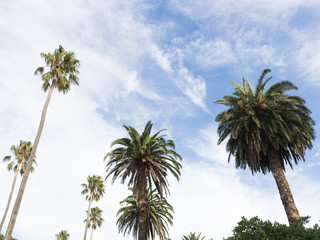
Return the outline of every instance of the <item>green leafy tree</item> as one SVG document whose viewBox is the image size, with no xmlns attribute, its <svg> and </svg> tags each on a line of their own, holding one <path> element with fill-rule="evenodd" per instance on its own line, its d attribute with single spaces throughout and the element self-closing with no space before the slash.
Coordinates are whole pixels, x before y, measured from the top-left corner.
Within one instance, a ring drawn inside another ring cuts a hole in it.
<svg viewBox="0 0 320 240">
<path fill-rule="evenodd" d="M 201 233 L 198 233 L 198 234 L 190 232 L 191 233 L 187 236 L 183 236 L 182 239 L 183 240 L 204 240 L 204 237 L 201 237 Z"/>
<path fill-rule="evenodd" d="M 113 182 L 119 177 L 123 184 L 128 177 L 128 186 L 133 186 L 133 190 L 138 206 L 139 211 L 138 234 L 138 240 L 147 240 L 149 229 L 148 231 L 147 189 L 152 187 L 152 181 L 161 196 L 163 196 L 163 192 L 168 193 L 168 185 L 167 174 L 169 172 L 179 181 L 181 164 L 176 160 L 181 160 L 181 156 L 174 151 L 175 146 L 173 141 L 164 139 L 165 135 L 159 135 L 164 129 L 151 136 L 152 124 L 150 120 L 146 125 L 142 134 L 140 135 L 135 128 L 128 126 L 124 126 L 131 138 L 123 138 L 115 140 L 111 145 L 112 148 L 115 145 L 121 145 L 117 148 L 116 148 L 107 154 L 105 158 L 109 158 L 107 165 L 107 178 L 113 174 L 112 181 Z"/>
<path fill-rule="evenodd" d="M 57 239 L 58 240 L 68 240 L 70 236 L 66 230 L 62 230 L 59 232 L 60 233 L 55 235 Z"/>
<path fill-rule="evenodd" d="M 252 217 L 251 219 L 247 219 L 243 216 L 241 220 L 233 230 L 233 236 L 225 239 L 226 240 L 259 240 L 263 239 L 274 240 L 320 240 L 320 228 L 317 223 L 313 228 L 307 228 L 303 226 L 302 227 L 295 224 L 290 226 L 286 226 L 285 224 L 280 224 L 276 222 L 272 223 L 269 221 L 264 221 L 256 217 Z M 309 222 L 308 220 L 303 223 Z M 308 218 L 307 216 L 303 218 Z"/>
<path fill-rule="evenodd" d="M 293 161 L 296 165 L 299 160 L 304 160 L 304 156 L 306 149 L 312 148 L 312 141 L 314 138 L 314 123 L 310 116 L 311 111 L 305 106 L 305 102 L 301 97 L 284 94 L 290 90 L 295 90 L 298 88 L 288 81 L 279 82 L 266 89 L 265 86 L 271 77 L 264 81 L 265 75 L 271 71 L 267 69 L 262 72 L 255 91 L 253 89 L 248 81 L 243 79 L 243 85 L 241 85 L 231 82 L 235 89 L 233 95 L 224 96 L 222 100 L 214 102 L 228 106 L 228 110 L 221 113 L 216 117 L 216 121 L 219 122 L 218 130 L 219 138 L 219 145 L 223 140 L 228 139 L 227 144 L 227 151 L 230 152 L 228 162 L 232 154 L 235 158 L 236 167 L 244 168 L 248 167 L 253 173 L 260 172 L 265 173 L 271 171 L 275 179 L 286 214 L 290 225 L 299 223 L 300 216 L 296 206 L 289 186 L 284 174 L 285 166 L 287 163 L 292 169 Z"/>
<path fill-rule="evenodd" d="M 3 217 L 0 224 L 0 233 L 1 231 L 3 226 L 7 215 L 8 209 L 9 209 L 17 178 L 18 173 L 20 172 L 21 177 L 24 173 L 27 165 L 27 160 L 29 159 L 31 152 L 32 149 L 31 142 L 20 140 L 20 144 L 16 146 L 12 145 L 11 147 L 11 151 L 13 152 L 15 158 L 12 160 L 11 156 L 8 156 L 4 157 L 3 161 L 5 162 L 9 161 L 8 165 L 7 166 L 8 171 L 13 170 L 15 173 L 14 179 L 12 185 L 7 204 Z M 33 172 L 34 168 L 33 166 L 30 171 Z M 34 165 L 35 163 L 35 158 L 33 161 Z"/>
<path fill-rule="evenodd" d="M 94 231 L 97 227 L 101 227 L 102 224 L 104 220 L 102 217 L 102 210 L 97 207 L 93 207 L 95 208 L 91 208 L 89 221 L 88 226 L 89 229 L 91 226 L 91 235 L 90 239 L 92 240 L 93 238 L 93 229 Z M 85 219 L 85 223 L 87 220 L 88 219 Z"/>
<path fill-rule="evenodd" d="M 165 198 L 161 197 L 155 188 L 153 191 L 148 190 L 147 197 L 147 211 L 148 215 L 147 219 L 148 225 L 148 239 L 154 239 L 155 235 L 159 236 L 160 240 L 164 240 L 168 234 L 168 224 L 172 225 L 173 216 L 172 215 L 173 211 L 173 207 L 167 202 Z M 124 232 L 124 235 L 132 233 L 133 238 L 137 240 L 138 232 L 138 226 L 140 215 L 139 209 L 137 205 L 137 201 L 132 188 L 130 188 L 133 194 L 127 197 L 127 198 L 120 202 L 121 205 L 125 204 L 125 206 L 120 209 L 117 214 L 117 224 L 120 232 Z"/>
<path fill-rule="evenodd" d="M 34 157 L 39 143 L 45 120 L 47 110 L 53 90 L 57 88 L 59 92 L 67 93 L 70 89 L 71 84 L 78 84 L 78 79 L 76 75 L 78 73 L 79 61 L 74 57 L 74 53 L 65 51 L 63 47 L 59 45 L 59 48 L 55 50 L 53 54 L 49 53 L 41 53 L 41 57 L 43 57 L 45 61 L 47 67 L 49 67 L 49 71 L 44 74 L 44 67 L 40 67 L 36 69 L 35 74 L 41 73 L 43 82 L 42 88 L 45 92 L 49 89 L 46 101 L 43 108 L 40 122 L 38 130 L 30 156 L 27 163 L 27 167 L 24 174 L 22 179 L 17 197 L 13 208 L 10 220 L 6 233 L 5 240 L 9 240 L 12 234 L 17 217 L 21 202 L 28 178 L 31 170 Z"/>
<path fill-rule="evenodd" d="M 86 195 L 86 200 L 89 200 L 89 207 L 88 207 L 86 223 L 84 236 L 84 240 L 85 240 L 87 236 L 87 232 L 89 221 L 91 205 L 92 201 L 99 201 L 101 197 L 103 197 L 104 191 L 105 193 L 104 185 L 104 181 L 103 181 L 101 176 L 94 175 L 92 176 L 88 176 L 87 180 L 87 184 L 82 184 L 80 185 L 84 188 L 81 192 L 81 194 Z"/>
</svg>

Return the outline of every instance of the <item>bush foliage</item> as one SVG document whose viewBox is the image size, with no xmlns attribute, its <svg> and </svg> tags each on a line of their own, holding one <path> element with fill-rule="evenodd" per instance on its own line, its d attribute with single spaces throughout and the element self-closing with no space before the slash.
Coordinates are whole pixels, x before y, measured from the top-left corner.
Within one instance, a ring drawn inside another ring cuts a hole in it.
<svg viewBox="0 0 320 240">
<path fill-rule="evenodd" d="M 301 218 L 301 222 L 303 226 L 294 225 L 288 226 L 284 224 L 280 224 L 276 222 L 272 223 L 269 221 L 263 221 L 257 217 L 253 217 L 249 220 L 242 216 L 242 220 L 238 224 L 233 230 L 233 236 L 223 240 L 320 240 L 320 227 L 317 223 L 313 228 L 306 228 L 304 225 L 309 222 L 309 217 L 305 217 Z"/>
</svg>

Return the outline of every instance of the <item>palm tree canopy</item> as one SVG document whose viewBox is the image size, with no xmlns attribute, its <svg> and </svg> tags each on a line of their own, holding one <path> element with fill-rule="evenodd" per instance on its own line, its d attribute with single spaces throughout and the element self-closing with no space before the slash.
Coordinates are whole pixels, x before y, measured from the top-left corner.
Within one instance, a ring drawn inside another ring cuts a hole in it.
<svg viewBox="0 0 320 240">
<path fill-rule="evenodd" d="M 182 239 L 183 240 L 204 240 L 205 237 L 202 237 L 201 239 L 201 233 L 198 233 L 196 236 L 196 233 L 189 232 L 191 233 L 187 236 L 183 236 Z"/>
<path fill-rule="evenodd" d="M 11 160 L 11 156 L 5 156 L 3 160 L 4 162 L 9 161 L 8 165 L 7 166 L 8 171 L 12 170 L 12 168 L 15 172 L 19 163 L 20 167 L 20 174 L 23 175 L 25 171 L 27 166 L 27 162 L 30 156 L 32 149 L 32 147 L 31 142 L 27 141 L 20 140 L 20 144 L 16 146 L 14 145 L 11 146 L 11 151 L 13 152 L 15 159 L 13 160 Z M 31 172 L 33 172 L 34 171 L 34 167 L 32 165 Z M 35 158 L 34 157 L 33 163 L 36 164 Z"/>
<path fill-rule="evenodd" d="M 59 232 L 60 233 L 55 235 L 57 239 L 58 240 L 68 240 L 70 236 L 66 230 L 62 230 Z"/>
<path fill-rule="evenodd" d="M 148 219 L 149 230 L 148 235 L 153 240 L 157 234 L 161 240 L 165 239 L 166 236 L 168 236 L 168 224 L 173 225 L 173 217 L 172 213 L 174 212 L 173 207 L 167 202 L 165 198 L 161 197 L 155 188 L 153 191 L 148 190 L 147 197 Z M 132 195 L 128 196 L 127 198 L 120 202 L 121 205 L 125 204 L 126 205 L 118 210 L 117 217 L 117 224 L 120 232 L 124 232 L 124 235 L 132 233 L 133 237 L 137 240 L 138 228 L 139 212 L 139 208 L 137 205 L 136 197 L 133 192 L 133 188 L 128 188 L 132 191 Z"/>
<path fill-rule="evenodd" d="M 68 52 L 60 45 L 58 49 L 55 50 L 53 54 L 48 52 L 47 54 L 43 53 L 40 54 L 44 59 L 47 67 L 51 68 L 48 72 L 44 73 L 44 67 L 38 67 L 35 72 L 35 74 L 41 73 L 43 82 L 42 89 L 46 92 L 52 83 L 57 88 L 59 92 L 67 93 L 70 89 L 70 85 L 73 83 L 78 85 L 78 78 L 76 74 L 79 73 L 78 69 L 81 63 L 75 58 L 74 53 L 70 51 Z"/>
<path fill-rule="evenodd" d="M 91 195 L 92 193 L 93 198 L 92 198 L 94 201 L 98 201 L 103 195 L 105 191 L 104 188 L 104 182 L 101 176 L 94 175 L 92 176 L 88 176 L 87 180 L 87 184 L 82 184 L 80 185 L 84 188 L 81 192 L 82 195 L 86 195 L 86 200 L 90 200 Z"/>
<path fill-rule="evenodd" d="M 138 182 L 138 169 L 147 169 L 147 178 L 149 187 L 150 189 L 153 182 L 161 196 L 164 190 L 167 195 L 168 187 L 167 172 L 171 172 L 176 179 L 179 181 L 181 165 L 177 160 L 182 160 L 180 155 L 174 151 L 175 147 L 173 140 L 164 140 L 165 135 L 160 135 L 164 128 L 152 136 L 151 134 L 152 124 L 150 120 L 146 125 L 142 134 L 140 135 L 135 128 L 128 126 L 124 126 L 131 138 L 124 138 L 118 139 L 111 143 L 111 148 L 115 145 L 121 145 L 117 148 L 108 153 L 105 158 L 110 158 L 106 166 L 107 170 L 107 178 L 113 174 L 112 182 L 114 182 L 117 177 L 120 177 L 122 184 L 128 177 L 129 179 L 128 186 L 133 185 L 134 192 L 136 193 Z"/>
<path fill-rule="evenodd" d="M 90 213 L 90 217 L 88 225 L 88 228 L 93 227 L 91 228 L 96 229 L 98 225 L 100 228 L 104 220 L 102 217 L 102 213 L 103 211 L 98 207 L 93 207 L 95 208 L 91 208 Z M 86 218 L 84 221 L 86 222 Z"/>
<path fill-rule="evenodd" d="M 270 170 L 268 159 L 268 149 L 273 148 L 279 152 L 283 171 L 287 163 L 292 169 L 292 158 L 296 165 L 300 159 L 304 160 L 305 149 L 312 149 L 312 141 L 315 137 L 314 132 L 314 122 L 310 116 L 311 112 L 305 105 L 305 101 L 300 97 L 286 94 L 287 91 L 298 89 L 291 82 L 283 81 L 274 84 L 269 89 L 265 89 L 266 84 L 270 81 L 271 77 L 264 81 L 265 75 L 271 71 L 265 68 L 261 75 L 255 90 L 252 87 L 248 81 L 244 79 L 242 86 L 236 83 L 231 82 L 235 89 L 233 95 L 224 96 L 222 100 L 216 101 L 215 103 L 227 105 L 230 108 L 216 116 L 216 121 L 219 122 L 218 131 L 219 136 L 218 145 L 227 138 L 227 151 L 230 152 L 229 159 L 230 160 L 231 155 L 235 156 L 236 166 L 244 169 L 248 166 L 253 173 L 261 171 L 265 173 Z"/>
</svg>

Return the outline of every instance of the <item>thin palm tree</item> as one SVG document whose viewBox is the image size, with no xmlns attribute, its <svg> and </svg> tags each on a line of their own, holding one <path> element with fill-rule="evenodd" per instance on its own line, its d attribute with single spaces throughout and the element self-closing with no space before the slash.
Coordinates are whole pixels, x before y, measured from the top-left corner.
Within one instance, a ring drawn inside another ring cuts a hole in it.
<svg viewBox="0 0 320 240">
<path fill-rule="evenodd" d="M 116 148 L 107 154 L 105 158 L 109 158 L 107 165 L 107 178 L 113 174 L 112 181 L 113 182 L 119 177 L 122 183 L 128 178 L 129 179 L 128 186 L 133 185 L 133 190 L 139 209 L 138 236 L 138 240 L 147 240 L 149 230 L 148 221 L 147 198 L 147 189 L 152 187 L 152 182 L 153 182 L 160 195 L 169 193 L 167 175 L 169 172 L 179 181 L 181 164 L 176 160 L 181 160 L 181 156 L 174 151 L 175 146 L 173 141 L 164 139 L 165 135 L 159 135 L 164 129 L 151 136 L 152 124 L 150 120 L 146 125 L 142 134 L 140 135 L 135 128 L 128 126 L 124 126 L 131 138 L 123 138 L 115 140 L 111 145 L 112 148 L 115 145 L 121 145 L 117 148 Z"/>
<path fill-rule="evenodd" d="M 31 154 L 28 161 L 26 170 L 21 183 L 16 201 L 13 208 L 9 224 L 6 233 L 5 240 L 9 240 L 12 234 L 18 213 L 28 178 L 32 167 L 32 163 L 39 143 L 45 120 L 47 110 L 53 90 L 57 88 L 59 92 L 67 93 L 70 89 L 71 84 L 78 84 L 78 78 L 76 74 L 79 73 L 78 68 L 80 63 L 75 57 L 73 52 L 69 52 L 65 51 L 63 47 L 59 45 L 59 48 L 55 50 L 53 54 L 49 53 L 41 53 L 41 57 L 43 57 L 45 61 L 47 67 L 49 67 L 49 71 L 44 74 L 44 67 L 40 67 L 36 69 L 35 74 L 41 73 L 43 82 L 42 88 L 46 92 L 49 88 L 49 92 L 43 108 L 40 122 L 37 134 L 34 143 Z"/>
<path fill-rule="evenodd" d="M 226 96 L 221 100 L 214 102 L 226 105 L 230 108 L 216 116 L 216 121 L 219 122 L 218 131 L 219 137 L 218 144 L 228 138 L 227 145 L 227 149 L 230 153 L 228 162 L 232 154 L 235 158 L 236 167 L 244 168 L 249 167 L 253 173 L 260 172 L 265 173 L 271 171 L 275 179 L 286 214 L 290 225 L 295 224 L 300 224 L 300 216 L 296 206 L 289 186 L 284 174 L 286 163 L 292 168 L 292 161 L 297 165 L 299 160 L 304 160 L 305 151 L 312 148 L 312 141 L 314 138 L 314 122 L 310 116 L 311 111 L 305 106 L 305 102 L 301 97 L 285 94 L 287 91 L 298 89 L 291 82 L 283 81 L 274 84 L 269 89 L 265 89 L 265 86 L 271 77 L 264 81 L 265 75 L 271 71 L 268 68 L 261 73 L 255 92 L 248 81 L 243 79 L 243 86 L 232 82 L 235 92 L 230 96 Z"/>
<path fill-rule="evenodd" d="M 59 232 L 60 233 L 55 235 L 57 239 L 58 240 L 68 240 L 70 236 L 67 231 L 68 230 L 62 230 Z"/>
<path fill-rule="evenodd" d="M 204 240 L 205 237 L 201 237 L 201 233 L 198 233 L 198 234 L 190 232 L 191 233 L 187 236 L 183 236 L 182 239 L 183 240 Z"/>
<path fill-rule="evenodd" d="M 89 221 L 88 226 L 89 229 L 91 226 L 91 235 L 90 239 L 92 240 L 93 238 L 93 229 L 94 231 L 97 227 L 101 227 L 102 224 L 104 220 L 102 217 L 102 212 L 103 212 L 100 208 L 96 207 L 92 208 L 91 208 Z M 83 220 L 86 222 L 87 220 L 88 219 Z"/>
<path fill-rule="evenodd" d="M 91 205 L 92 201 L 96 201 L 100 200 L 101 196 L 102 198 L 105 191 L 104 188 L 104 181 L 103 181 L 101 176 L 94 175 L 92 176 L 88 176 L 87 180 L 87 184 L 82 184 L 80 185 L 84 188 L 81 192 L 81 194 L 86 195 L 86 200 L 89 200 L 89 207 L 88 207 L 86 223 L 84 236 L 84 240 L 86 239 L 90 213 Z"/>
<path fill-rule="evenodd" d="M 20 172 L 21 177 L 24 173 L 27 165 L 27 161 L 29 158 L 31 153 L 32 147 L 31 142 L 20 140 L 20 144 L 16 146 L 14 145 L 11 146 L 11 151 L 12 151 L 15 158 L 16 159 L 12 160 L 11 156 L 5 156 L 3 160 L 4 162 L 9 161 L 8 165 L 7 166 L 8 171 L 13 170 L 15 173 L 14 179 L 12 185 L 7 204 L 3 217 L 0 224 L 0 233 L 1 231 L 7 215 L 8 209 L 9 209 L 17 178 L 18 173 Z M 33 172 L 34 168 L 32 165 L 31 172 Z M 35 160 L 34 158 L 33 163 L 36 164 Z"/>
<path fill-rule="evenodd" d="M 154 239 L 157 234 L 161 240 L 165 240 L 168 235 L 168 226 L 173 224 L 173 207 L 167 202 L 165 198 L 160 196 L 156 189 L 152 190 L 148 190 L 147 197 L 147 211 L 148 215 L 147 219 L 148 225 L 148 238 Z M 139 222 L 140 214 L 139 209 L 137 205 L 136 197 L 133 192 L 133 188 L 128 188 L 132 191 L 132 195 L 128 196 L 127 198 L 120 202 L 121 205 L 125 204 L 126 205 L 118 210 L 117 217 L 117 224 L 120 232 L 124 232 L 124 235 L 132 233 L 133 239 L 137 239 L 139 228 L 138 224 Z"/>
</svg>

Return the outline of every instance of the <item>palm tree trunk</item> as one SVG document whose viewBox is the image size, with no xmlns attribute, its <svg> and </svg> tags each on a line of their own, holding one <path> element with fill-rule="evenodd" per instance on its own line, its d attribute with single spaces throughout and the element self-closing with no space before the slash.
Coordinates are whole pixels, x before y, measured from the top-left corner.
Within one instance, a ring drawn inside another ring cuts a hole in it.
<svg viewBox="0 0 320 240">
<path fill-rule="evenodd" d="M 21 203 L 24 192 L 28 178 L 29 174 L 30 174 L 37 147 L 39 143 L 45 120 L 47 110 L 53 90 L 55 86 L 54 82 L 53 80 L 45 103 L 43 108 L 40 122 L 38 130 L 30 156 L 27 163 L 27 167 L 22 179 L 18 193 L 12 212 L 10 220 L 8 226 L 6 234 L 4 240 L 10 240 L 14 227 L 17 217 Z"/>
<path fill-rule="evenodd" d="M 5 212 L 1 221 L 0 228 L 0 233 L 1 231 L 6 218 L 7 214 L 11 201 L 15 186 L 16 181 L 20 166 L 20 164 L 22 163 L 18 162 L 16 170 L 14 179 L 12 185 L 10 194 L 8 200 L 7 205 L 5 211 Z"/>
<path fill-rule="evenodd" d="M 138 180 L 137 178 L 138 184 L 138 189 L 137 200 L 139 209 L 138 230 L 138 239 L 141 240 L 147 240 L 148 236 L 148 221 L 147 200 L 147 169 L 143 168 L 139 170 L 138 175 Z"/>
<path fill-rule="evenodd" d="M 87 218 L 85 226 L 84 240 L 86 240 L 87 232 L 87 231 L 89 220 L 91 205 L 93 197 L 93 193 L 92 191 L 90 198 L 89 205 L 87 213 Z"/>
<path fill-rule="evenodd" d="M 300 220 L 300 216 L 297 208 L 294 202 L 294 200 L 288 183 L 285 177 L 284 172 L 282 166 L 280 162 L 280 157 L 278 151 L 272 147 L 268 152 L 270 167 L 276 182 L 285 211 L 290 225 L 296 224 L 301 225 Z"/>
<path fill-rule="evenodd" d="M 94 228 L 92 227 L 90 240 L 94 239 L 93 238 L 93 232 Z"/>
</svg>

